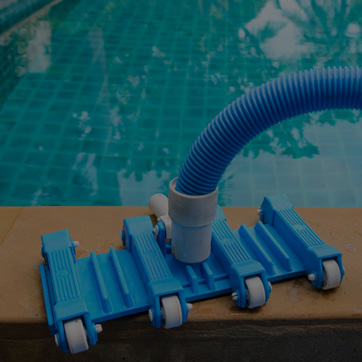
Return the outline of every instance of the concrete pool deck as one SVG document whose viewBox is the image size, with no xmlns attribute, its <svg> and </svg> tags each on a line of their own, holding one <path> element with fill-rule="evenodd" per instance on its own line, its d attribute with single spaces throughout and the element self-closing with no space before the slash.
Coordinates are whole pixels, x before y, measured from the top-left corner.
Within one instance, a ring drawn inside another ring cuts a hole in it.
<svg viewBox="0 0 362 362">
<path fill-rule="evenodd" d="M 217 360 L 236 358 L 243 355 L 250 360 L 259 360 L 267 358 L 283 360 L 316 359 L 318 354 L 333 354 L 334 360 L 362 360 L 362 208 L 295 208 L 300 215 L 325 242 L 337 247 L 342 253 L 346 274 L 341 286 L 333 291 L 316 291 L 305 277 L 273 284 L 273 289 L 270 299 L 265 306 L 252 311 L 239 309 L 229 295 L 194 303 L 187 322 L 175 330 L 154 329 L 145 313 L 102 323 L 103 329 L 96 346 L 91 346 L 89 351 L 76 356 L 78 360 L 99 359 L 135 361 L 203 360 L 207 358 Z M 147 207 L 0 207 L 0 360 L 63 360 L 65 355 L 57 349 L 47 327 L 39 270 L 39 264 L 43 262 L 40 252 L 42 234 L 68 228 L 72 239 L 81 242 L 77 252 L 77 258 L 88 256 L 93 249 L 96 253 L 108 252 L 110 247 L 121 248 L 119 233 L 124 218 L 150 214 Z M 242 223 L 252 227 L 258 219 L 255 208 L 224 207 L 229 225 L 235 230 Z M 75 356 L 67 356 L 72 361 Z"/>
</svg>

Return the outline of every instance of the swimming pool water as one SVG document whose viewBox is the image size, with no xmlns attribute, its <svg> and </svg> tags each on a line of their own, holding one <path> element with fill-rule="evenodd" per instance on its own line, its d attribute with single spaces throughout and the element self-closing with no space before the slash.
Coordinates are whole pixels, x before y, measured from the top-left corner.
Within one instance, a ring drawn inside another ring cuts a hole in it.
<svg viewBox="0 0 362 362">
<path fill-rule="evenodd" d="M 362 4 L 341 2 L 291 1 L 166 1 L 106 1 L 64 0 L 50 9 L 48 13 L 19 27 L 0 41 L 0 205 L 146 205 L 149 197 L 156 192 L 167 193 L 169 181 L 176 176 L 188 151 L 201 131 L 226 105 L 251 88 L 279 75 L 316 66 L 359 65 L 361 56 L 361 30 Z M 287 193 L 296 206 L 362 206 L 362 125 L 360 113 L 356 111 L 318 112 L 286 121 L 262 134 L 250 143 L 230 165 L 220 184 L 219 204 L 229 206 L 258 206 L 266 194 Z"/>
</svg>

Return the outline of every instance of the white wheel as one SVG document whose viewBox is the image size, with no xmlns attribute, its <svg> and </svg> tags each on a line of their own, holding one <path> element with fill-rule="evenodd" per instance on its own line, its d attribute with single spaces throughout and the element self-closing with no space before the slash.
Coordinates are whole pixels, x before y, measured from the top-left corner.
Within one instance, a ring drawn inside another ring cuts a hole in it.
<svg viewBox="0 0 362 362">
<path fill-rule="evenodd" d="M 64 323 L 65 334 L 70 352 L 70 353 L 74 354 L 88 350 L 88 344 L 87 340 L 86 331 L 84 327 L 81 319 L 78 319 Z"/>
<path fill-rule="evenodd" d="M 334 260 L 328 260 L 322 262 L 323 270 L 323 284 L 322 289 L 326 290 L 336 288 L 340 285 L 341 279 L 341 273 L 338 265 L 336 261 Z"/>
<path fill-rule="evenodd" d="M 248 309 L 249 308 L 254 308 L 259 307 L 265 304 L 266 299 L 265 294 L 265 290 L 262 282 L 260 278 L 258 277 L 253 277 L 245 279 L 246 290 L 247 304 Z"/>
<path fill-rule="evenodd" d="M 182 311 L 181 306 L 179 300 L 177 296 L 168 296 L 170 297 L 165 297 L 161 299 L 161 313 L 165 328 L 168 329 L 180 326 L 182 323 Z"/>
</svg>

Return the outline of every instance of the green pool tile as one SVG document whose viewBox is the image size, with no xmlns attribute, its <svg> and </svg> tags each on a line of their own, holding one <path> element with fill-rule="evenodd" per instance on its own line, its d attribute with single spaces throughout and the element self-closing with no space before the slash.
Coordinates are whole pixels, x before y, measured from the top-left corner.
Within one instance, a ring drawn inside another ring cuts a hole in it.
<svg viewBox="0 0 362 362">
<path fill-rule="evenodd" d="M 105 154 L 111 156 L 124 158 L 125 157 L 129 157 L 131 153 L 131 144 L 128 142 L 120 141 L 122 142 L 111 142 L 107 143 Z"/>
<path fill-rule="evenodd" d="M 3 200 L 6 196 L 7 196 L 11 186 L 11 181 L 4 181 L 0 180 L 0 195 Z"/>
<path fill-rule="evenodd" d="M 31 124 L 37 124 L 43 120 L 48 114 L 45 110 L 36 110 L 28 108 L 29 109 L 26 109 L 24 113 L 20 113 L 22 122 L 27 122 Z"/>
<path fill-rule="evenodd" d="M 160 107 L 154 106 L 146 106 L 148 107 L 143 107 L 141 111 L 142 117 L 152 117 L 153 119 L 157 119 L 160 114 Z M 167 109 L 163 108 L 163 109 L 162 113 L 167 115 Z M 132 109 L 131 110 L 132 112 Z"/>
<path fill-rule="evenodd" d="M 30 153 L 29 151 L 25 160 L 26 164 L 30 165 L 39 166 L 43 166 L 47 165 L 51 156 L 49 153 L 41 151 L 31 151 Z"/>
<path fill-rule="evenodd" d="M 185 112 L 185 116 L 191 121 L 191 119 L 203 119 L 204 117 L 206 118 L 205 114 L 206 112 L 204 108 L 200 107 L 187 107 L 184 112 Z M 213 114 L 214 116 L 218 114 Z"/>
<path fill-rule="evenodd" d="M 47 154 L 49 154 L 55 149 L 58 139 L 57 137 L 51 136 L 41 136 L 43 137 L 38 137 L 34 139 L 31 146 L 31 150 L 36 151 L 47 152 Z"/>
<path fill-rule="evenodd" d="M 234 191 L 230 191 L 232 192 L 224 191 L 218 201 L 220 205 L 225 206 L 235 206 L 234 201 L 235 199 L 242 200 L 243 204 L 249 206 L 253 206 L 254 204 L 253 202 L 253 198 L 250 192 L 246 191 L 240 191 L 242 192 Z"/>
<path fill-rule="evenodd" d="M 48 106 L 49 103 L 45 100 L 35 100 L 31 102 L 30 102 L 28 106 L 28 109 L 35 111 L 42 110 L 47 110 Z"/>
<path fill-rule="evenodd" d="M 69 112 L 72 108 L 72 102 L 63 102 L 59 100 L 60 101 L 56 100 L 58 101 L 53 101 L 51 105 L 50 106 L 49 110 L 51 111 L 58 112 L 58 111 L 63 112 L 68 110 Z"/>
<path fill-rule="evenodd" d="M 11 132 L 14 127 L 16 127 L 16 125 L 15 121 L 11 120 L 4 120 L 0 118 L 0 132 L 6 134 Z M 1 112 L 0 115 L 1 117 Z"/>
<path fill-rule="evenodd" d="M 164 142 L 158 145 L 157 146 L 156 151 L 156 155 L 157 159 L 162 158 L 172 158 L 176 156 L 177 154 L 178 149 L 177 144 L 173 143 Z"/>
<path fill-rule="evenodd" d="M 322 144 L 318 146 L 319 153 L 323 155 L 324 157 L 333 158 L 331 159 L 340 157 L 341 154 L 344 154 L 344 149 L 343 145 L 339 144 L 331 143 L 333 144 Z"/>
<path fill-rule="evenodd" d="M 62 130 L 62 125 L 52 124 L 43 124 L 40 129 L 39 132 L 40 134 L 48 136 L 59 136 Z"/>
<path fill-rule="evenodd" d="M 266 177 L 263 175 L 253 175 L 253 185 L 256 190 L 265 190 L 263 191 L 270 194 L 276 193 L 277 186 L 276 177 L 274 176 L 270 176 Z"/>
<path fill-rule="evenodd" d="M 251 170 L 254 176 L 255 175 L 260 175 L 260 177 L 264 177 L 275 173 L 275 163 L 268 160 L 263 160 L 255 159 L 251 164 Z"/>
<path fill-rule="evenodd" d="M 139 174 L 152 170 L 152 165 L 153 167 L 154 162 L 153 158 L 149 157 L 133 157 L 130 159 L 130 163 L 132 166 L 132 172 L 133 170 Z"/>
<path fill-rule="evenodd" d="M 9 108 L 3 105 L 3 107 L 0 111 L 0 119 L 9 120 L 16 120 L 20 118 L 21 114 L 18 109 Z"/>
<path fill-rule="evenodd" d="M 12 189 L 11 196 L 16 199 L 21 199 L 30 200 L 30 204 L 31 203 L 35 195 L 38 190 L 38 184 L 34 183 L 17 182 L 13 187 Z"/>
<path fill-rule="evenodd" d="M 288 196 L 292 202 L 293 205 L 310 205 L 306 201 L 305 193 L 299 190 L 297 191 L 288 191 L 287 196 L 288 194 Z M 316 206 L 326 205 L 324 204 L 326 203 L 319 203 L 319 201 L 318 201 Z M 324 199 L 324 202 L 328 201 L 326 200 L 328 199 Z M 254 205 L 249 205 L 252 206 Z"/>
<path fill-rule="evenodd" d="M 120 204 L 121 202 L 119 192 L 120 191 L 111 189 L 103 188 L 104 189 L 99 189 L 95 198 L 93 202 L 92 201 L 92 205 L 97 206 L 113 206 L 116 204 Z"/>
<path fill-rule="evenodd" d="M 178 158 L 170 156 L 166 158 L 157 160 L 153 162 L 153 168 L 159 173 L 163 171 L 171 173 L 174 177 L 176 177 L 180 169 L 180 158 Z M 167 194 L 167 192 L 163 190 L 168 190 L 168 182 L 160 192 Z"/>
<path fill-rule="evenodd" d="M 103 154 L 106 146 L 104 142 L 100 142 L 96 141 L 85 140 L 82 144 L 81 148 L 80 149 L 81 152 Z"/>
<path fill-rule="evenodd" d="M 362 204 L 362 187 L 358 186 L 360 187 L 354 189 L 354 193 L 357 206 L 358 205 Z"/>
<path fill-rule="evenodd" d="M 74 81 L 71 81 L 67 79 L 66 80 L 65 82 L 60 82 L 59 90 L 65 92 L 70 92 L 81 88 L 82 87 L 82 83 Z"/>
<path fill-rule="evenodd" d="M 117 173 L 114 171 L 110 172 L 100 172 L 97 177 L 99 181 L 103 188 L 107 189 L 116 189 L 112 191 L 118 191 L 119 184 L 118 182 Z"/>
<path fill-rule="evenodd" d="M 9 148 L 14 149 L 25 150 L 29 147 L 31 143 L 31 139 L 26 135 L 22 134 L 13 134 L 11 138 L 7 143 Z"/>
<path fill-rule="evenodd" d="M 73 155 L 78 153 L 76 152 L 79 152 L 81 144 L 78 139 L 65 138 L 60 140 L 59 144 L 56 149 L 59 152 L 72 154 Z"/>
<path fill-rule="evenodd" d="M 311 206 L 312 207 L 317 207 L 321 205 L 330 205 L 331 201 L 328 192 L 324 189 L 322 190 L 310 191 L 306 191 L 305 194 L 305 198 L 306 204 Z"/>
<path fill-rule="evenodd" d="M 53 156 L 52 162 L 52 166 L 59 167 L 63 167 L 68 169 L 71 170 L 74 166 L 76 162 L 76 155 L 72 153 L 69 153 L 69 154 L 57 152 Z"/>
<path fill-rule="evenodd" d="M 352 190 L 353 181 L 351 176 L 349 173 L 339 174 L 334 174 L 332 173 L 326 177 L 327 179 L 327 183 L 328 189 L 334 190 L 337 189 L 341 189 Z"/>
<path fill-rule="evenodd" d="M 18 170 L 18 168 L 14 165 L 10 165 L 2 163 L 0 163 L 0 179 L 3 180 L 12 180 L 16 177 Z"/>
<path fill-rule="evenodd" d="M 21 164 L 23 160 L 25 155 L 24 151 L 20 150 L 13 149 L 9 148 L 5 148 L 4 150 L 3 148 L 3 153 L 0 157 L 1 162 L 4 163 L 8 163 L 17 165 L 18 168 L 20 163 Z"/>
<path fill-rule="evenodd" d="M 70 101 L 74 100 L 77 95 L 77 93 L 76 92 L 64 91 L 58 91 L 56 95 L 56 99 L 60 100 L 61 101 Z"/>
<path fill-rule="evenodd" d="M 123 204 L 127 204 L 129 205 L 131 204 L 135 206 L 145 206 L 145 204 L 141 201 L 149 198 L 149 194 L 146 192 L 142 190 L 129 190 L 126 192 L 121 192 L 121 200 Z"/>
<path fill-rule="evenodd" d="M 64 168 L 58 168 L 52 167 L 47 169 L 47 180 L 53 184 L 57 184 L 66 185 L 68 184 L 74 172 L 72 169 Z"/>
<path fill-rule="evenodd" d="M 311 175 L 307 174 L 302 178 L 302 182 L 305 190 L 313 190 L 318 191 L 327 190 L 327 184 L 328 186 L 327 180 L 328 176 L 324 175 L 313 174 Z"/>
<path fill-rule="evenodd" d="M 86 126 L 83 127 L 83 129 L 78 126 L 80 125 L 69 125 L 71 126 L 66 126 L 63 131 L 63 137 L 69 138 L 73 138 L 77 139 L 81 138 L 82 134 L 84 138 L 84 133 Z M 79 122 L 74 122 L 77 123 Z"/>
<path fill-rule="evenodd" d="M 44 168 L 33 166 L 27 166 L 22 168 L 19 172 L 19 173 L 18 177 L 25 182 L 29 182 L 34 183 L 41 182 L 44 176 L 46 170 Z"/>
<path fill-rule="evenodd" d="M 338 157 L 338 158 L 331 159 L 327 159 L 323 162 L 325 169 L 325 174 L 330 175 L 330 174 L 339 175 L 343 175 L 347 173 L 348 171 L 348 161 L 342 158 Z"/>
<path fill-rule="evenodd" d="M 41 206 L 43 205 L 56 206 L 60 206 L 65 199 L 63 199 L 64 197 L 64 193 L 65 189 L 63 185 L 46 184 L 41 187 L 39 191 L 35 196 L 35 198 L 36 204 Z"/>
<path fill-rule="evenodd" d="M 299 178 L 300 172 L 299 160 L 297 160 L 290 158 L 282 158 L 275 162 L 275 170 L 276 174 L 280 176 L 280 179 L 282 179 L 287 175 L 298 175 Z"/>
<path fill-rule="evenodd" d="M 28 135 L 33 133 L 37 131 L 37 127 L 30 123 L 26 122 L 17 122 L 17 124 L 14 130 L 14 133 L 19 134 L 23 134 Z"/>
<path fill-rule="evenodd" d="M 299 163 L 302 174 L 306 175 L 310 174 L 317 175 L 323 175 L 325 171 L 324 162 L 320 159 L 315 159 L 317 158 L 311 159 L 307 158 L 303 158 L 299 160 Z"/>
<path fill-rule="evenodd" d="M 83 186 L 70 186 L 70 189 L 68 194 L 69 200 L 72 204 L 83 205 L 90 205 L 95 197 L 95 189 Z"/>
<path fill-rule="evenodd" d="M 289 196 L 289 192 L 297 191 L 301 189 L 302 189 L 303 182 L 302 181 L 300 175 L 296 174 L 294 175 L 285 175 L 285 176 L 278 179 L 278 190 L 283 193 L 287 193 Z"/>
<path fill-rule="evenodd" d="M 344 146 L 344 150 L 347 157 L 350 156 L 358 155 L 362 154 L 362 144 L 361 142 L 359 143 L 346 143 Z"/>
</svg>

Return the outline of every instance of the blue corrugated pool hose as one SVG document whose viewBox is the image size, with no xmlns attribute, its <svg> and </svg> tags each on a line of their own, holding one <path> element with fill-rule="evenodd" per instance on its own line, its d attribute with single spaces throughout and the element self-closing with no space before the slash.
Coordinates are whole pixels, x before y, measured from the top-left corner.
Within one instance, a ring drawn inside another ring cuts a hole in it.
<svg viewBox="0 0 362 362">
<path fill-rule="evenodd" d="M 216 116 L 214 120 L 208 125 L 195 142 L 186 159 L 179 175 L 176 190 L 182 193 L 190 195 L 204 195 L 214 191 L 223 173 L 236 154 L 251 140 L 261 132 L 282 121 L 305 113 L 330 109 L 361 109 L 362 101 L 362 72 L 360 67 L 335 67 L 303 71 L 280 77 L 255 88 L 234 101 Z"/>
</svg>

